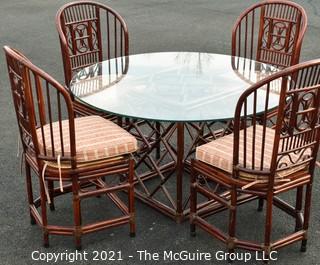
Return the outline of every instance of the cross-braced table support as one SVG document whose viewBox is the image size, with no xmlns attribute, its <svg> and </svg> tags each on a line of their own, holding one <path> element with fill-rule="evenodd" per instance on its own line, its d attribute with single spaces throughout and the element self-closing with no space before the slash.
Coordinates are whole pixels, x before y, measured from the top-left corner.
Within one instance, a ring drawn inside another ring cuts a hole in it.
<svg viewBox="0 0 320 265">
<path fill-rule="evenodd" d="M 195 148 L 199 145 L 231 132 L 232 122 L 222 123 L 217 124 L 216 122 L 190 123 L 181 122 L 173 123 L 164 123 L 136 120 L 127 122 L 129 131 L 140 141 L 140 150 L 135 157 L 136 163 L 136 197 L 145 203 L 172 218 L 178 223 L 184 220 L 189 214 L 189 183 L 190 159 L 194 156 Z M 205 198 L 198 206 L 204 215 L 224 209 L 211 198 Z M 217 183 L 202 183 L 209 188 L 214 189 L 219 189 Z M 228 194 L 223 195 L 228 196 Z"/>
<path fill-rule="evenodd" d="M 182 195 L 183 161 L 184 129 L 182 124 L 179 125 L 174 123 L 165 124 L 161 124 L 157 122 L 141 121 L 134 120 L 128 124 L 128 130 L 140 141 L 140 151 L 135 155 L 136 165 L 136 196 L 142 201 L 174 219 L 179 219 L 183 216 Z M 180 136 L 178 142 L 178 146 L 182 146 L 182 149 L 175 146 L 172 138 L 177 132 Z M 176 173 L 176 184 L 170 185 L 168 182 L 172 180 L 172 176 Z M 172 187 L 176 187 L 176 190 L 172 190 Z"/>
</svg>

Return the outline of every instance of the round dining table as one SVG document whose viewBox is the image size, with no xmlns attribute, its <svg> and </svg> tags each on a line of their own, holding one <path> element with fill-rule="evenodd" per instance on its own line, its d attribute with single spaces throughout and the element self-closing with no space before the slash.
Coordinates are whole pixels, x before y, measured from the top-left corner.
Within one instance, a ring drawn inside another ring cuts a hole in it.
<svg viewBox="0 0 320 265">
<path fill-rule="evenodd" d="M 239 96 L 253 84 L 279 70 L 273 66 L 243 58 L 226 55 L 196 52 L 160 52 L 133 55 L 111 59 L 84 68 L 74 75 L 70 87 L 75 99 L 101 112 L 112 114 L 118 117 L 119 124 L 138 138 L 140 148 L 135 156 L 136 164 L 136 196 L 144 202 L 180 222 L 188 213 L 189 190 L 186 179 L 187 174 L 190 169 L 190 160 L 194 154 L 196 146 L 215 139 L 228 133 L 232 133 L 232 121 Z M 257 103 L 255 107 L 263 113 L 266 94 L 263 89 L 259 90 Z M 279 104 L 278 86 L 270 95 L 269 102 L 270 110 Z M 212 202 L 204 202 L 202 207 L 204 211 L 206 207 L 212 206 Z M 248 109 L 250 109 L 250 100 L 248 100 Z"/>
</svg>

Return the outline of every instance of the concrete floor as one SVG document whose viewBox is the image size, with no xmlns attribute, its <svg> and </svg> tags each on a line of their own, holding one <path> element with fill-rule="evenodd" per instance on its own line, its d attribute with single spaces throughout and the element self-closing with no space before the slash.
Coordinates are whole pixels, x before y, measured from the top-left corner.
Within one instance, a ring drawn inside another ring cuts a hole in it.
<svg viewBox="0 0 320 265">
<path fill-rule="evenodd" d="M 116 9 L 128 23 L 130 35 L 130 54 L 158 51 L 197 51 L 230 54 L 231 28 L 237 16 L 247 7 L 258 1 L 219 0 L 109 0 L 111 1 L 100 0 Z M 16 156 L 18 134 L 4 59 L 2 51 L 0 57 L 0 193 L 0 264 L 47 264 L 43 262 L 31 260 L 31 253 L 35 251 L 56 253 L 74 250 L 72 238 L 52 237 L 50 249 L 43 249 L 41 241 L 41 231 L 36 227 L 29 224 L 24 178 L 20 176 L 19 160 Z M 137 201 L 137 236 L 133 239 L 129 239 L 127 226 L 96 233 L 84 237 L 83 244 L 87 252 L 106 250 L 123 251 L 124 261 L 99 261 L 77 262 L 79 264 L 225 264 L 227 262 L 207 261 L 194 262 L 190 261 L 173 262 L 169 261 L 139 261 L 136 250 L 146 250 L 150 252 L 161 252 L 165 250 L 180 251 L 184 250 L 216 253 L 226 247 L 202 231 L 194 238 L 190 238 L 187 221 L 180 226 Z M 9 45 L 20 50 L 35 63 L 60 81 L 63 81 L 63 75 L 59 44 L 54 22 L 55 14 L 59 7 L 68 1 L 60 0 L 0 0 L 0 46 Z M 319 170 L 317 170 L 314 191 L 308 249 L 306 253 L 299 253 L 299 244 L 295 244 L 281 250 L 277 255 L 278 261 L 274 264 L 319 264 L 320 230 L 319 179 Z M 301 61 L 320 57 L 320 0 L 299 0 L 298 2 L 306 9 L 309 19 L 308 31 L 305 37 Z M 251 204 L 240 208 L 239 218 L 240 234 L 258 237 L 263 232 L 257 228 L 264 223 L 264 214 L 255 212 L 256 204 Z M 284 214 L 275 211 L 274 237 L 280 236 L 286 227 L 291 227 L 292 223 Z M 55 219 L 63 218 L 71 205 L 70 197 L 58 199 Z M 84 214 L 98 216 L 97 212 L 104 207 L 100 202 L 88 204 Z M 227 215 L 223 214 L 215 221 L 223 225 Z M 71 264 L 67 262 L 59 262 L 56 264 Z M 252 260 L 246 264 L 256 264 Z M 131 254 L 134 258 L 126 258 Z"/>
</svg>

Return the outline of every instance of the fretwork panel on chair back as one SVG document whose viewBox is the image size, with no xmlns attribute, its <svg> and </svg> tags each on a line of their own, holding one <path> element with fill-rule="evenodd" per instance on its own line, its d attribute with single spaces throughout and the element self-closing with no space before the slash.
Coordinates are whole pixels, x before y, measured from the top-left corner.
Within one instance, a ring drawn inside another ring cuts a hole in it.
<svg viewBox="0 0 320 265">
<path fill-rule="evenodd" d="M 8 47 L 4 47 L 7 61 L 9 75 L 14 103 L 18 124 L 25 154 L 36 158 L 40 169 L 43 165 L 43 161 L 56 161 L 59 155 L 62 161 L 67 161 L 73 164 L 76 152 L 75 147 L 74 113 L 71 99 L 67 91 L 51 77 L 35 66 L 27 59 L 17 51 Z M 64 134 L 70 137 L 69 146 L 65 146 L 63 142 Z M 67 115 L 67 124 L 62 125 L 63 116 Z M 64 155 L 67 150 L 68 156 Z M 59 128 L 52 128 L 57 125 Z M 45 150 L 51 150 L 50 153 Z M 53 107 L 53 102 L 56 107 Z M 55 136 L 53 134 L 54 130 Z"/>
<path fill-rule="evenodd" d="M 307 26 L 307 17 L 303 8 L 297 4 L 289 1 L 272 1 L 263 1 L 250 7 L 240 15 L 233 28 L 232 35 L 232 56 L 243 57 L 266 63 L 271 64 L 280 68 L 284 68 L 299 63 L 300 52 L 303 39 Z"/>
<path fill-rule="evenodd" d="M 240 98 L 236 110 L 234 129 L 234 159 L 233 164 L 235 169 L 234 174 L 235 178 L 240 175 L 247 178 L 253 175 L 255 179 L 263 178 L 268 179 L 272 183 L 279 181 L 285 181 L 285 177 L 302 170 L 307 170 L 312 176 L 314 168 L 319 144 L 319 136 L 320 112 L 319 108 L 320 100 L 320 60 L 315 60 L 310 62 L 304 63 L 275 74 L 271 77 L 264 80 L 254 85 L 245 92 Z M 268 121 L 265 116 L 261 116 L 258 112 L 262 110 L 266 113 L 270 106 L 270 99 L 273 97 L 271 87 L 276 85 L 280 86 L 280 91 L 278 111 L 275 123 L 276 125 L 275 130 L 268 128 Z"/>
<path fill-rule="evenodd" d="M 117 12 L 109 7 L 102 4 L 90 1 L 77 1 L 65 5 L 61 7 L 56 16 L 56 24 L 59 35 L 63 59 L 66 86 L 68 86 L 73 75 L 81 69 L 87 66 L 112 58 L 120 57 L 128 55 L 129 49 L 128 30 L 125 22 Z"/>
</svg>

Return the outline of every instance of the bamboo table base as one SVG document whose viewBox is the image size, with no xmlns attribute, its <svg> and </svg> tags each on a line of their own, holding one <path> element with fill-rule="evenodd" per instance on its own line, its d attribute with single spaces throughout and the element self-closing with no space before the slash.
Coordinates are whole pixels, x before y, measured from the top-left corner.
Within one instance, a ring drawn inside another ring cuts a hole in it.
<svg viewBox="0 0 320 265">
<path fill-rule="evenodd" d="M 201 123 L 186 123 L 182 122 L 172 123 L 164 123 L 134 120 L 135 121 L 127 121 L 128 127 L 128 131 L 136 137 L 140 143 L 140 149 L 135 157 L 136 163 L 136 187 L 135 192 L 138 199 L 178 222 L 182 222 L 189 214 L 189 180 L 186 173 L 190 172 L 190 160 L 194 154 L 196 146 L 203 144 L 216 138 L 231 132 L 232 126 L 232 122 L 226 123 L 205 122 Z M 200 214 L 207 215 L 224 209 L 220 204 L 211 199 L 205 199 L 198 206 L 200 210 Z M 239 199 L 239 204 L 254 198 L 253 196 L 245 195 Z M 209 188 L 214 189 L 219 189 L 219 184 L 202 182 Z M 228 197 L 228 193 L 222 190 L 222 196 Z M 222 125 L 224 129 L 216 129 Z"/>
</svg>

